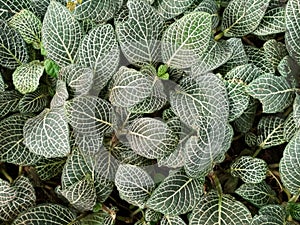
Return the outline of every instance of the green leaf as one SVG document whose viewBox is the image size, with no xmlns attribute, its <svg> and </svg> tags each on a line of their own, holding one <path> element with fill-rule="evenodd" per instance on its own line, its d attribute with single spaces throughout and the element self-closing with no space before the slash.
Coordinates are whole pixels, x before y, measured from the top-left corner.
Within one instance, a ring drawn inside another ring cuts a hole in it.
<svg viewBox="0 0 300 225">
<path fill-rule="evenodd" d="M 21 35 L 15 30 L 9 27 L 7 23 L 5 21 L 1 20 L 0 21 L 0 65 L 9 69 L 14 69 L 23 63 L 25 63 L 28 61 L 29 57 L 27 52 L 26 45 Z"/>
<path fill-rule="evenodd" d="M 18 111 L 18 106 L 19 102 L 22 97 L 22 95 L 16 91 L 7 91 L 0 94 L 0 118 L 4 117 L 9 113 Z"/>
<path fill-rule="evenodd" d="M 295 123 L 296 127 L 300 127 L 300 96 L 297 92 L 296 95 L 296 96 L 294 100 L 293 107 L 293 119 Z"/>
<path fill-rule="evenodd" d="M 1 71 L 0 74 L 0 92 L 4 92 L 6 87 L 6 85 L 1 74 Z"/>
<path fill-rule="evenodd" d="M 133 69 L 130 69 L 126 67 L 121 67 L 117 73 L 113 77 L 112 82 L 112 86 L 109 99 L 112 104 L 118 107 L 131 107 L 140 102 L 144 99 L 149 96 L 152 90 L 153 80 L 149 76 L 137 71 Z"/>
<path fill-rule="evenodd" d="M 66 114 L 68 121 L 75 131 L 81 134 L 90 135 L 101 134 L 101 135 L 105 133 L 110 131 L 112 127 L 111 120 L 112 120 L 111 116 L 112 112 L 112 106 L 106 101 L 97 97 L 86 95 L 82 95 L 84 96 L 79 96 L 70 100 L 65 103 L 65 108 Z"/>
<path fill-rule="evenodd" d="M 152 222 L 150 221 L 155 222 L 161 219 L 162 218 L 162 214 L 158 212 L 156 212 L 156 211 L 149 208 L 145 210 L 145 220 L 150 222 Z"/>
<path fill-rule="evenodd" d="M 49 180 L 54 177 L 60 174 L 61 174 L 63 167 L 66 162 L 66 158 L 43 158 L 36 163 L 35 163 L 34 167 L 39 178 L 44 181 Z"/>
<path fill-rule="evenodd" d="M 130 127 L 127 135 L 126 135 L 129 141 L 131 148 L 138 154 L 142 156 L 150 159 L 154 159 L 161 158 L 169 154 L 174 150 L 177 145 L 178 141 L 177 137 L 171 129 L 163 122 L 157 119 L 151 118 L 141 118 L 133 121 Z"/>
<path fill-rule="evenodd" d="M 182 13 L 189 7 L 193 4 L 194 0 L 159 0 L 156 7 L 158 12 L 164 19 L 164 20 L 168 20 L 173 18 L 176 16 L 181 14 Z"/>
<path fill-rule="evenodd" d="M 214 29 L 218 26 L 219 22 L 219 14 L 218 16 L 219 7 L 218 3 L 215 1 L 207 0 L 203 0 L 194 10 L 194 12 L 206 12 L 210 14 L 211 14 L 212 18 L 212 29 Z"/>
<path fill-rule="evenodd" d="M 285 23 L 285 8 L 283 7 L 276 7 L 278 8 L 268 9 L 266 12 L 261 21 L 259 25 L 253 32 L 253 34 L 260 36 L 268 35 L 273 34 L 282 33 L 280 32 L 285 32 L 286 28 Z"/>
<path fill-rule="evenodd" d="M 247 208 L 240 202 L 234 199 L 229 195 L 218 196 L 215 192 L 211 192 L 201 198 L 201 199 L 197 206 L 192 213 L 189 220 L 189 225 L 211 224 L 215 224 L 238 225 L 236 224 L 250 225 L 251 218 L 252 218 L 251 214 Z"/>
<path fill-rule="evenodd" d="M 259 77 L 250 83 L 246 89 L 247 93 L 253 97 L 260 100 L 263 106 L 263 113 L 275 113 L 283 111 L 287 107 L 292 103 L 293 99 L 294 90 L 289 82 L 283 77 L 276 76 L 268 74 L 266 74 Z"/>
<path fill-rule="evenodd" d="M 38 155 L 41 155 L 47 158 L 60 157 L 65 156 L 70 153 L 69 138 L 69 128 L 65 116 L 63 108 L 55 108 L 53 109 L 46 109 L 37 116 L 26 121 L 24 128 L 24 144 L 28 147 L 30 151 Z"/>
<path fill-rule="evenodd" d="M 263 160 L 258 158 L 254 158 L 250 156 L 242 156 L 233 162 L 230 167 L 231 173 L 232 176 L 241 178 L 245 183 L 254 184 L 260 183 L 260 182 L 266 178 L 266 176 L 268 168 L 267 163 Z"/>
<path fill-rule="evenodd" d="M 58 75 L 60 68 L 54 61 L 50 59 L 46 59 L 44 62 L 44 64 L 45 72 L 50 76 L 57 79 Z"/>
<path fill-rule="evenodd" d="M 239 37 L 244 36 L 252 32 L 257 28 L 265 13 L 268 7 L 270 0 L 249 0 L 241 3 L 239 0 L 232 0 L 225 9 L 223 15 L 222 25 L 222 29 L 226 37 Z"/>
<path fill-rule="evenodd" d="M 25 123 L 30 117 L 30 116 L 23 114 L 15 114 L 1 121 L 0 124 L 1 131 L 0 134 L 0 161 L 2 161 L 19 165 L 31 165 L 38 161 L 41 157 L 29 151 L 29 150 L 24 144 L 23 128 Z"/>
<path fill-rule="evenodd" d="M 284 139 L 288 142 L 292 139 L 295 134 L 296 134 L 299 127 L 297 126 L 296 126 L 293 116 L 293 112 L 288 115 L 289 116 L 285 119 L 284 126 Z"/>
<path fill-rule="evenodd" d="M 258 141 L 258 145 L 263 149 L 270 148 L 270 147 L 282 144 L 287 140 L 285 140 L 284 127 L 284 119 L 283 119 L 279 117 L 272 116 L 274 117 L 262 117 L 259 122 L 257 127 Z"/>
<path fill-rule="evenodd" d="M 197 74 L 204 74 L 217 68 L 228 61 L 232 55 L 233 51 L 230 45 L 225 41 L 217 42 L 211 39 L 207 48 L 204 53 L 201 54 L 196 64 L 192 66 L 192 73 Z"/>
<path fill-rule="evenodd" d="M 63 206 L 56 204 L 48 203 L 50 204 L 44 204 L 28 209 L 26 212 L 19 215 L 18 218 L 13 221 L 12 225 L 21 225 L 25 223 L 29 225 L 37 225 L 54 224 L 67 225 L 69 224 L 76 219 L 76 214 L 69 209 Z M 77 225 L 77 223 L 74 223 L 74 225 Z"/>
<path fill-rule="evenodd" d="M 300 188 L 300 174 L 299 176 L 300 166 L 299 159 L 300 155 L 299 151 L 300 139 L 300 134 L 298 131 L 295 135 L 285 148 L 283 154 L 283 156 L 280 161 L 280 165 L 279 169 L 281 176 L 281 180 L 286 188 L 288 189 L 290 193 L 294 195 L 299 194 Z"/>
<path fill-rule="evenodd" d="M 264 43 L 263 47 L 265 52 L 265 56 L 268 61 L 270 61 L 274 68 L 275 69 L 277 68 L 281 61 L 288 53 L 285 47 L 285 45 L 280 42 L 276 41 L 275 39 L 271 39 Z"/>
<path fill-rule="evenodd" d="M 122 51 L 129 62 L 132 64 L 140 66 L 146 63 L 153 63 L 160 62 L 160 41 L 162 34 L 164 26 L 164 21 L 155 9 L 145 2 L 137 0 L 128 0 L 127 5 L 129 12 L 128 18 L 124 21 L 116 23 L 116 31 L 118 38 Z"/>
<path fill-rule="evenodd" d="M 203 192 L 203 182 L 202 178 L 197 178 L 193 179 L 181 172 L 173 172 L 175 173 L 170 173 L 168 177 L 156 188 L 151 196 L 148 200 L 146 205 L 150 208 L 161 213 L 172 216 L 184 214 L 192 210 L 198 202 Z"/>
<path fill-rule="evenodd" d="M 6 181 L 2 179 L 0 179 L 0 207 L 2 208 L 6 206 L 12 201 L 15 199 L 17 194 L 15 189 L 9 186 L 11 185 Z"/>
<path fill-rule="evenodd" d="M 10 186 L 8 183 L 4 185 L 4 182 L 1 182 L 4 187 L 8 189 L 11 193 L 13 191 L 15 196 L 13 199 L 9 199 L 9 195 L 6 201 L 5 199 L 6 203 L 3 208 L 2 206 L 0 209 L 0 219 L 6 221 L 13 220 L 16 216 L 30 207 L 34 206 L 36 200 L 35 191 L 31 183 L 27 177 L 21 176 L 20 175 Z"/>
<path fill-rule="evenodd" d="M 142 169 L 136 166 L 126 164 L 120 165 L 117 171 L 115 179 L 115 184 L 119 192 L 120 197 L 130 203 L 139 207 L 144 208 L 145 204 L 147 200 L 150 196 L 155 187 L 155 184 L 152 178 Z"/>
<path fill-rule="evenodd" d="M 299 14 L 300 6 L 298 0 L 289 0 L 286 7 L 286 12 L 285 16 L 286 22 L 285 24 L 286 26 L 285 41 L 287 49 L 291 57 L 292 56 L 300 65 L 300 38 L 298 34 L 300 32 L 298 32 L 300 28 L 300 12 Z"/>
<path fill-rule="evenodd" d="M 46 51 L 47 51 L 47 57 L 51 59 L 60 66 L 65 66 L 69 64 L 74 63 L 76 53 L 79 46 L 82 35 L 80 24 L 75 19 L 69 10 L 65 7 L 59 3 L 55 1 L 51 1 L 46 13 L 43 21 L 42 32 L 42 41 Z"/>
<path fill-rule="evenodd" d="M 41 87 L 34 91 L 35 92 L 25 94 L 20 100 L 18 105 L 20 113 L 33 113 L 42 111 L 48 104 L 49 103 L 49 99 L 48 98 L 49 94 L 47 91 L 46 87 Z"/>
<path fill-rule="evenodd" d="M 79 64 L 85 67 L 91 68 L 94 74 L 93 81 L 94 81 L 93 88 L 98 91 L 105 87 L 107 83 L 111 78 L 118 68 L 119 64 L 120 50 L 116 39 L 115 32 L 111 24 L 104 24 L 98 26 L 94 28 L 82 39 L 78 52 Z"/>
<path fill-rule="evenodd" d="M 181 69 L 190 67 L 198 61 L 199 55 L 203 54 L 207 48 L 209 44 L 211 27 L 211 23 L 210 14 L 203 12 L 195 12 L 184 16 L 175 22 L 170 25 L 164 33 L 162 39 L 162 58 L 163 62 L 170 66 L 177 67 L 175 68 Z"/>
<path fill-rule="evenodd" d="M 36 17 L 34 13 L 26 9 L 23 9 L 12 17 L 9 22 L 9 25 L 20 33 L 24 40 L 27 44 L 32 44 L 35 49 L 40 49 L 41 47 L 41 34 L 42 24 L 39 18 Z"/>
<path fill-rule="evenodd" d="M 186 225 L 186 224 L 183 219 L 178 216 L 171 216 L 165 215 L 161 221 L 160 224 L 163 225 Z"/>
<path fill-rule="evenodd" d="M 276 194 L 268 184 L 264 181 L 261 182 L 256 184 L 242 184 L 239 188 L 235 190 L 235 193 L 239 195 L 244 199 L 251 203 L 260 208 L 261 207 L 270 204 L 275 203 L 276 198 Z"/>
<path fill-rule="evenodd" d="M 298 220 L 299 222 L 300 218 L 300 205 L 299 203 L 295 203 L 291 202 L 287 205 L 289 206 L 287 207 L 289 212 L 293 219 Z"/>
<path fill-rule="evenodd" d="M 40 78 L 43 75 L 44 67 L 38 60 L 36 60 L 26 64 L 22 64 L 21 66 L 17 67 L 12 76 L 14 86 L 20 93 L 24 94 L 34 92 L 38 87 Z"/>
<path fill-rule="evenodd" d="M 254 216 L 252 221 L 251 224 L 252 225 L 259 225 L 263 224 L 270 225 L 276 225 L 289 224 L 285 222 L 286 215 L 285 210 L 282 206 L 278 205 L 268 205 L 266 206 L 265 206 L 259 210 L 259 214 Z"/>
<path fill-rule="evenodd" d="M 98 212 L 96 213 L 90 214 L 85 217 L 79 220 L 80 224 L 81 225 L 113 225 L 114 223 L 114 218 L 111 217 L 114 215 L 110 215 L 104 212 Z"/>
</svg>

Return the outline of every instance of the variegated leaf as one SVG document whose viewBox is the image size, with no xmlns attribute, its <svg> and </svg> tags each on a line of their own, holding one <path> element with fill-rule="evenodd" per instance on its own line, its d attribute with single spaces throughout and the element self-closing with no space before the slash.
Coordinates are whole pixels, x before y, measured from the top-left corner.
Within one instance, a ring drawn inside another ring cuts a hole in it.
<svg viewBox="0 0 300 225">
<path fill-rule="evenodd" d="M 18 110 L 18 106 L 19 102 L 22 97 L 22 95 L 16 91 L 7 91 L 0 94 L 0 118 L 5 117 L 8 113 L 17 112 Z"/>
<path fill-rule="evenodd" d="M 190 6 L 191 6 L 194 1 L 195 0 L 158 0 L 156 8 L 159 13 L 165 20 L 169 20 L 182 13 Z"/>
</svg>

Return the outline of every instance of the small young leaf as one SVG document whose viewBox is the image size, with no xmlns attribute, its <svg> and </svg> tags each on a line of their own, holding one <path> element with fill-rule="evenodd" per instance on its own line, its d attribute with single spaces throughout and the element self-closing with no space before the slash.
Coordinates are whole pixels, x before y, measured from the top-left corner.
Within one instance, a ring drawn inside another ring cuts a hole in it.
<svg viewBox="0 0 300 225">
<path fill-rule="evenodd" d="M 58 75 L 60 69 L 60 65 L 59 67 L 54 61 L 50 59 L 46 59 L 44 62 L 44 64 L 45 72 L 50 76 L 57 79 Z"/>
<path fill-rule="evenodd" d="M 186 225 L 186 224 L 183 219 L 178 216 L 171 216 L 165 215 L 161 221 L 161 223 L 159 224 L 164 225 Z"/>
</svg>

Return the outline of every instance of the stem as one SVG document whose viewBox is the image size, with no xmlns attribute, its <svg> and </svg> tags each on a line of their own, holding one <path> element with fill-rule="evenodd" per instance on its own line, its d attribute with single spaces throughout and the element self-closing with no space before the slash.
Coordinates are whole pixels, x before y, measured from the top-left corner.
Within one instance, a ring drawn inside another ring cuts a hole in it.
<svg viewBox="0 0 300 225">
<path fill-rule="evenodd" d="M 263 148 L 260 146 L 259 147 L 255 152 L 252 157 L 254 158 L 260 153 Z"/>
<path fill-rule="evenodd" d="M 131 213 L 131 217 L 133 217 L 144 209 L 140 208 L 138 208 L 138 209 Z"/>
<path fill-rule="evenodd" d="M 4 170 L 4 167 L 3 169 L 2 167 L 0 171 L 9 182 L 12 183 L 13 181 L 12 177 Z"/>
<path fill-rule="evenodd" d="M 284 188 L 283 187 L 279 180 L 274 173 L 270 170 L 268 171 L 270 175 L 274 178 L 280 188 L 280 189 L 282 192 Z"/>
<path fill-rule="evenodd" d="M 23 173 L 23 167 L 21 166 L 19 166 L 18 176 L 21 176 Z"/>
<path fill-rule="evenodd" d="M 289 202 L 297 202 L 298 199 L 300 195 L 300 191 L 298 191 L 298 193 L 291 198 L 290 197 Z"/>
<path fill-rule="evenodd" d="M 219 196 L 222 196 L 222 192 L 223 193 L 221 184 L 216 174 L 214 172 L 213 174 L 212 172 L 211 177 L 216 188 Z"/>
<path fill-rule="evenodd" d="M 214 37 L 215 41 L 217 41 L 221 39 L 224 35 L 224 32 L 222 32 L 220 33 Z"/>
<path fill-rule="evenodd" d="M 279 168 L 279 163 L 274 163 L 276 164 L 271 164 L 268 166 L 270 169 L 274 169 Z"/>
</svg>

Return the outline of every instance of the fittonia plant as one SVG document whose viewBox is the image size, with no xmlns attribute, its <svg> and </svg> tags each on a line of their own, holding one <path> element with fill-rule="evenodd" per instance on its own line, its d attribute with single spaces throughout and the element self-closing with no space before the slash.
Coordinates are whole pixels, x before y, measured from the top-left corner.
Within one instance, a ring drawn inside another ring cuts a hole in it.
<svg viewBox="0 0 300 225">
<path fill-rule="evenodd" d="M 299 95 L 300 67 L 300 0 L 78 0 L 74 1 L 56 0 L 0 0 L 0 223 L 16 225 L 76 225 L 142 224 L 147 225 L 222 225 L 299 224 L 300 218 L 300 99 Z"/>
</svg>

